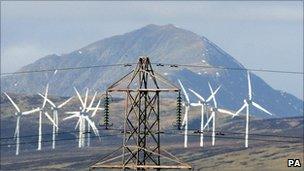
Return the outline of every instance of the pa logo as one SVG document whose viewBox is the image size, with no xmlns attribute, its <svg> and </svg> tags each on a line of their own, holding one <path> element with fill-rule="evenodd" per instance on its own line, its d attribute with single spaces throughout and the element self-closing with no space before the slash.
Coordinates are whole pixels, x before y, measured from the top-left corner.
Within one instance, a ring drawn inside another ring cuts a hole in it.
<svg viewBox="0 0 304 171">
<path fill-rule="evenodd" d="M 301 167 L 300 159 L 288 159 L 287 164 L 288 167 Z"/>
</svg>

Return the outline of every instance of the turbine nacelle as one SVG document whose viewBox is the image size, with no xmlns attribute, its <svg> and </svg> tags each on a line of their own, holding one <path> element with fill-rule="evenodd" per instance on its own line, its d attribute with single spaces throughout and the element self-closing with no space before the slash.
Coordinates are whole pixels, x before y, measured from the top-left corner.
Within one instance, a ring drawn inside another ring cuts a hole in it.
<svg viewBox="0 0 304 171">
<path fill-rule="evenodd" d="M 217 112 L 219 110 L 217 108 L 211 107 L 210 111 L 211 110 L 213 112 Z"/>
<path fill-rule="evenodd" d="M 58 110 L 60 108 L 56 107 L 53 107 L 52 105 L 51 110 Z"/>
<path fill-rule="evenodd" d="M 16 117 L 17 116 L 21 116 L 22 114 L 22 112 L 15 112 Z"/>
<path fill-rule="evenodd" d="M 80 112 L 80 115 L 85 116 L 89 116 L 89 113 L 87 112 Z"/>
<path fill-rule="evenodd" d="M 252 104 L 252 100 L 248 99 L 244 99 L 244 103 L 247 104 Z"/>
<path fill-rule="evenodd" d="M 186 102 L 183 102 L 182 105 L 182 106 L 186 107 L 184 106 L 190 106 L 190 103 Z"/>
</svg>

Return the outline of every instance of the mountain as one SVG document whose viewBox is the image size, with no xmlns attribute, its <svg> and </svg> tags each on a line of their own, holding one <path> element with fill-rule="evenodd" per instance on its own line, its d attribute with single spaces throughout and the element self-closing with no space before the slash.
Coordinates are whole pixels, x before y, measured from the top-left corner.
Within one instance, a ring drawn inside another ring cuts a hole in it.
<svg viewBox="0 0 304 171">
<path fill-rule="evenodd" d="M 121 63 L 132 63 L 137 62 L 138 56 L 148 55 L 153 63 L 203 64 L 209 66 L 217 67 L 244 68 L 240 63 L 227 53 L 206 38 L 189 31 L 171 25 L 166 25 L 160 26 L 151 24 L 137 30 L 122 35 L 118 35 L 95 42 L 84 47 L 67 54 L 59 55 L 54 54 L 49 55 L 21 68 L 20 71 L 35 70 L 51 68 L 55 68 L 78 67 L 96 65 L 103 65 Z M 105 67 L 73 70 L 59 71 L 55 75 L 51 72 L 35 73 L 1 77 L 1 85 L 2 91 L 7 91 L 17 93 L 26 93 L 31 94 L 43 90 L 48 81 L 50 84 L 50 93 L 54 95 L 67 96 L 74 94 L 73 85 L 80 89 L 89 88 L 103 91 L 105 88 L 132 69 L 131 67 L 121 67 Z M 243 104 L 243 100 L 247 95 L 247 79 L 245 71 L 227 70 L 222 70 L 214 68 L 186 68 L 180 67 L 176 68 L 153 66 L 157 71 L 165 76 L 174 83 L 177 83 L 177 78 L 181 79 L 187 87 L 191 88 L 206 96 L 210 94 L 207 82 L 209 81 L 213 87 L 222 85 L 217 97 L 219 106 L 227 108 L 231 110 L 236 110 Z M 288 93 L 274 89 L 259 77 L 252 73 L 251 77 L 253 86 L 253 99 L 267 109 L 274 113 L 276 117 L 298 116 L 303 114 L 303 101 Z M 256 110 L 252 110 L 257 116 L 268 117 L 267 115 Z M 197 101 L 192 95 L 192 100 Z"/>
</svg>

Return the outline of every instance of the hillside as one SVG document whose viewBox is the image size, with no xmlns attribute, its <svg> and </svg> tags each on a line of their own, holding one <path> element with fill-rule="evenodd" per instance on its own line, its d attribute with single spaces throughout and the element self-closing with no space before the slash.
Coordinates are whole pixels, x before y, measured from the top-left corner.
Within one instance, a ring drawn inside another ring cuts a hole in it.
<svg viewBox="0 0 304 171">
<path fill-rule="evenodd" d="M 288 158 L 299 158 L 303 160 L 303 121 L 303 117 L 259 119 L 251 116 L 250 128 L 249 149 L 244 148 L 244 142 L 245 120 L 243 116 L 232 118 L 221 114 L 217 115 L 217 122 L 216 131 L 222 133 L 222 135 L 216 135 L 216 146 L 211 147 L 211 132 L 205 132 L 205 145 L 203 148 L 199 147 L 199 134 L 195 133 L 199 126 L 199 109 L 195 108 L 191 109 L 190 116 L 189 148 L 183 149 L 183 132 L 176 130 L 172 125 L 175 119 L 174 113 L 175 108 L 173 99 L 163 99 L 162 106 L 162 114 L 161 127 L 164 132 L 161 136 L 161 141 L 162 147 L 168 150 L 193 166 L 195 170 L 241 170 L 245 168 L 251 170 L 269 169 L 270 170 L 286 170 L 286 162 Z M 1 140 L 1 169 L 8 170 L 87 170 L 88 166 L 121 145 L 122 135 L 120 131 L 115 131 L 115 129 L 121 129 L 121 125 L 123 110 L 123 101 L 115 101 L 110 105 L 112 128 L 114 130 L 105 130 L 100 127 L 101 141 L 99 141 L 95 138 L 92 139 L 92 146 L 82 149 L 78 149 L 77 144 L 77 139 L 78 134 L 74 128 L 77 120 L 62 121 L 62 118 L 66 116 L 63 112 L 78 108 L 79 102 L 75 99 L 59 113 L 60 125 L 58 140 L 55 151 L 51 149 L 51 124 L 44 119 L 43 130 L 43 146 L 42 151 L 37 151 L 37 136 L 29 136 L 38 134 L 38 115 L 24 116 L 21 120 L 21 142 L 26 144 L 21 144 L 21 152 L 19 156 L 15 156 L 15 146 L 6 144 L 15 143 L 14 139 Z M 10 103 L 1 95 L 1 138 L 12 137 L 14 132 L 16 119 L 13 115 L 13 109 Z M 23 106 L 22 109 L 29 109 L 40 104 L 41 100 L 38 96 L 21 96 L 10 94 L 14 100 Z M 93 120 L 97 123 L 102 121 L 103 115 L 100 111 Z M 62 102 L 66 98 L 50 97 L 57 103 Z"/>
</svg>

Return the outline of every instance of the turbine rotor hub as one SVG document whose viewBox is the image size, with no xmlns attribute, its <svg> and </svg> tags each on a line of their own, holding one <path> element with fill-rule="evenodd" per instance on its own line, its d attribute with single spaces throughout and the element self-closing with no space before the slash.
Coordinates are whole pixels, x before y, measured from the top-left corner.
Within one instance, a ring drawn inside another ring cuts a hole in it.
<svg viewBox="0 0 304 171">
<path fill-rule="evenodd" d="M 246 99 L 243 101 L 248 104 L 251 104 L 252 102 L 252 100 Z"/>
</svg>

